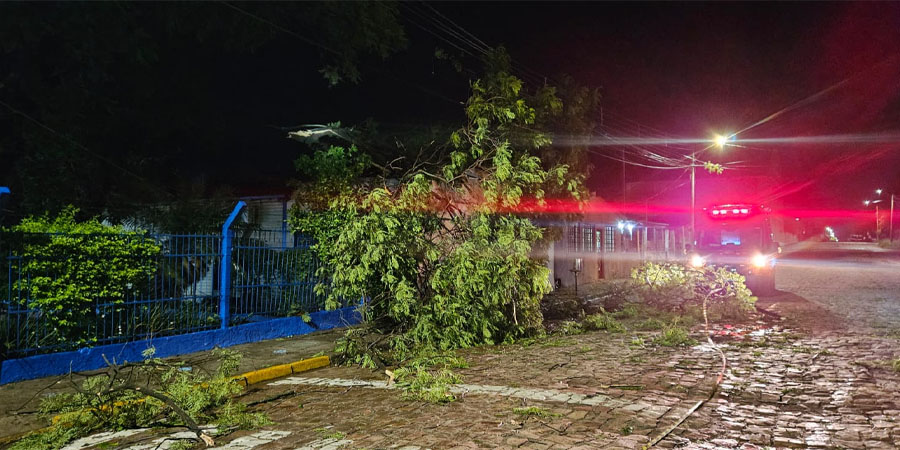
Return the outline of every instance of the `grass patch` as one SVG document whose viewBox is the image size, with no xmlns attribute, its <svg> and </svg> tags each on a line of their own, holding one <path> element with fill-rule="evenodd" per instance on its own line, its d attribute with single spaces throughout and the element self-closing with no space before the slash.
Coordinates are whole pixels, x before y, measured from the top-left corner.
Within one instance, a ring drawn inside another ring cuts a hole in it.
<svg viewBox="0 0 900 450">
<path fill-rule="evenodd" d="M 573 321 L 565 321 L 560 323 L 559 327 L 556 332 L 557 334 L 566 335 L 566 336 L 582 334 L 585 330 L 583 325 L 581 323 Z"/>
<path fill-rule="evenodd" d="M 635 354 L 637 355 L 630 355 L 627 359 L 627 361 L 632 363 L 641 364 L 647 362 L 647 358 L 643 355 L 639 355 Z"/>
<path fill-rule="evenodd" d="M 324 427 L 314 429 L 314 432 L 318 433 L 322 438 L 327 439 L 341 440 L 345 438 L 346 434 L 342 432 L 335 430 L 333 431 L 328 428 Z"/>
<path fill-rule="evenodd" d="M 654 338 L 654 343 L 659 345 L 668 347 L 689 346 L 696 345 L 697 341 L 691 338 L 688 333 L 687 329 L 679 326 L 667 326 L 658 337 Z"/>
<path fill-rule="evenodd" d="M 524 419 L 531 418 L 547 418 L 558 417 L 562 414 L 552 412 L 544 408 L 539 407 L 535 406 L 530 406 L 528 407 L 521 407 L 513 409 L 513 413 L 520 417 Z"/>
<path fill-rule="evenodd" d="M 667 323 L 657 318 L 649 318 L 642 321 L 635 325 L 635 329 L 642 331 L 655 331 L 664 329 Z"/>
<path fill-rule="evenodd" d="M 634 303 L 628 303 L 621 309 L 610 314 L 614 317 L 618 319 L 632 319 L 644 314 L 643 313 L 642 308 Z"/>
<path fill-rule="evenodd" d="M 637 337 L 633 337 L 628 346 L 631 349 L 639 349 L 645 347 L 646 344 L 643 338 L 639 336 L 635 336 Z"/>
<path fill-rule="evenodd" d="M 626 330 L 625 326 L 623 325 L 610 314 L 603 312 L 605 313 L 599 313 L 588 316 L 584 319 L 584 328 L 593 331 L 601 330 L 616 333 L 625 332 Z"/>
<path fill-rule="evenodd" d="M 891 364 L 892 369 L 895 371 L 900 372 L 900 358 L 896 358 L 898 359 L 893 360 Z"/>
</svg>

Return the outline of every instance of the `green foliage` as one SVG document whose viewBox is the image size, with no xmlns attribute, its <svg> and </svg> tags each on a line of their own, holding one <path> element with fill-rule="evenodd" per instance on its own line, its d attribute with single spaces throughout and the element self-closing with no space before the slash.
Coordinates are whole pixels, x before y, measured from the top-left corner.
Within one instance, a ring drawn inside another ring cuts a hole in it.
<svg viewBox="0 0 900 450">
<path fill-rule="evenodd" d="M 635 325 L 635 329 L 643 331 L 654 331 L 663 329 L 666 325 L 665 322 L 657 318 L 648 318 Z"/>
<path fill-rule="evenodd" d="M 629 348 L 633 349 L 637 349 L 645 347 L 646 343 L 643 337 L 638 336 L 634 337 L 633 337 L 628 345 Z"/>
<path fill-rule="evenodd" d="M 727 268 L 706 266 L 697 268 L 671 263 L 648 263 L 632 271 L 631 278 L 638 288 L 638 292 L 646 303 L 654 307 L 670 310 L 675 308 L 683 310 L 690 305 L 702 305 L 731 304 L 742 310 L 751 310 L 756 300 L 747 287 L 743 276 Z"/>
<path fill-rule="evenodd" d="M 464 368 L 468 366 L 465 360 L 448 353 L 426 352 L 407 362 L 393 373 L 397 383 L 404 391 L 403 397 L 406 399 L 422 401 L 437 404 L 448 403 L 457 399 L 450 391 L 450 386 L 461 382 L 461 377 L 451 370 L 455 368 Z"/>
<path fill-rule="evenodd" d="M 48 429 L 27 436 L 13 445 L 13 449 L 59 448 L 71 440 L 102 430 L 117 430 L 158 425 L 173 426 L 186 426 L 181 413 L 186 414 L 193 423 L 216 423 L 220 429 L 235 428 L 253 428 L 271 423 L 262 413 L 246 413 L 244 405 L 234 402 L 231 398 L 243 390 L 242 386 L 232 379 L 240 360 L 240 353 L 224 350 L 215 350 L 211 356 L 221 364 L 211 373 L 187 367 L 179 363 L 172 364 L 153 357 L 153 348 L 143 354 L 147 359 L 140 363 L 117 365 L 113 363 L 105 374 L 86 377 L 74 393 L 64 393 L 48 397 L 41 403 L 40 414 L 51 422 Z M 172 402 L 174 408 L 162 399 Z"/>
<path fill-rule="evenodd" d="M 712 174 L 720 174 L 724 172 L 724 167 L 723 165 L 707 161 L 703 163 L 703 168 Z"/>
<path fill-rule="evenodd" d="M 623 319 L 629 319 L 637 317 L 641 312 L 639 306 L 633 303 L 627 303 L 619 310 L 612 313 L 613 317 Z"/>
<path fill-rule="evenodd" d="M 345 433 L 338 431 L 331 431 L 328 429 L 332 427 L 320 427 L 313 430 L 323 438 L 326 439 L 340 440 L 347 436 Z"/>
<path fill-rule="evenodd" d="M 618 333 L 625 332 L 626 328 L 610 314 L 605 312 L 599 313 L 587 316 L 584 320 L 584 325 L 585 329 L 593 331 L 596 330 L 601 330 L 613 333 Z"/>
<path fill-rule="evenodd" d="M 558 334 L 565 335 L 575 335 L 583 333 L 585 331 L 586 323 L 584 327 L 581 323 L 574 321 L 565 321 L 560 324 L 556 331 Z"/>
<path fill-rule="evenodd" d="M 140 233 L 127 231 L 121 227 L 108 226 L 95 219 L 79 222 L 74 219 L 78 210 L 70 206 L 57 216 L 28 217 L 11 229 L 17 242 L 10 243 L 23 258 L 19 271 L 20 279 L 14 282 L 13 289 L 30 298 L 29 307 L 39 309 L 45 320 L 49 320 L 53 334 L 42 337 L 41 345 L 64 344 L 68 346 L 89 345 L 97 339 L 88 327 L 97 321 L 92 317 L 97 314 L 94 307 L 96 303 L 121 304 L 127 299 L 141 297 L 149 287 L 148 282 L 157 270 L 157 258 L 161 249 L 158 244 Z"/>
<path fill-rule="evenodd" d="M 674 325 L 665 327 L 660 335 L 654 339 L 654 343 L 663 346 L 671 347 L 696 345 L 697 341 L 690 337 L 687 329 Z"/>
<path fill-rule="evenodd" d="M 539 330 L 543 320 L 539 307 L 540 300 L 550 289 L 547 268 L 530 255 L 544 233 L 526 218 L 507 213 L 527 196 L 542 199 L 547 189 L 554 186 L 579 197 L 581 186 L 579 180 L 568 175 L 567 166 L 546 167 L 531 152 L 550 143 L 546 133 L 528 131 L 538 112 L 523 99 L 523 82 L 502 70 L 472 84 L 472 94 L 466 105 L 467 124 L 451 135 L 449 158 L 437 164 L 417 164 L 412 170 L 379 183 L 363 184 L 358 180 L 372 163 L 354 148 L 333 147 L 317 151 L 313 156 L 300 160 L 299 167 L 316 176 L 315 182 L 300 189 L 290 223 L 294 229 L 316 238 L 316 252 L 324 264 L 320 275 L 331 277 L 316 290 L 326 297 L 326 307 L 335 308 L 345 299 L 367 298 L 362 310 L 367 326 L 366 331 L 351 331 L 336 349 L 350 361 L 372 367 L 406 359 L 423 349 L 443 350 L 509 341 Z M 368 330 L 387 334 L 388 351 L 364 339 Z M 543 99 L 552 103 L 554 97 L 546 92 Z"/>
<path fill-rule="evenodd" d="M 513 409 L 513 413 L 520 417 L 524 419 L 531 418 L 547 418 L 560 417 L 561 414 L 552 412 L 544 408 L 539 407 L 535 406 L 531 406 L 527 407 L 518 407 Z"/>
<path fill-rule="evenodd" d="M 337 360 L 346 364 L 354 365 L 358 365 L 365 368 L 373 369 L 386 366 L 384 360 L 391 361 L 391 356 L 382 345 L 378 345 L 383 338 L 374 334 L 370 333 L 368 329 L 362 327 L 348 329 L 337 341 L 334 350 Z"/>
<path fill-rule="evenodd" d="M 895 372 L 900 372 L 900 358 L 897 358 L 891 362 L 891 366 Z"/>
</svg>

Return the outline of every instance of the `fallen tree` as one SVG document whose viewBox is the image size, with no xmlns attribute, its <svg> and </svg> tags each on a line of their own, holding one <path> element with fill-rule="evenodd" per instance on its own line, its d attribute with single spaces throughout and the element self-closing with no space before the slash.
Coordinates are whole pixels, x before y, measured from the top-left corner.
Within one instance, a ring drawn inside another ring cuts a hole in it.
<svg viewBox="0 0 900 450">
<path fill-rule="evenodd" d="M 498 343 L 541 330 L 540 298 L 550 290 L 547 267 L 532 255 L 545 232 L 521 214 L 523 200 L 539 205 L 548 194 L 582 198 L 581 176 L 573 175 L 566 164 L 546 166 L 536 154 L 550 143 L 549 135 L 534 129 L 538 115 L 559 113 L 562 105 L 552 88 L 544 87 L 526 96 L 521 81 L 507 72 L 501 54 L 499 68 L 471 85 L 472 93 L 465 107 L 467 123 L 451 135 L 446 145 L 421 152 L 416 158 L 396 159 L 380 165 L 354 147 L 330 146 L 298 161 L 298 167 L 315 180 L 298 190 L 291 216 L 292 229 L 316 238 L 315 250 L 324 263 L 320 275 L 330 281 L 316 287 L 330 309 L 339 306 L 344 299 L 365 298 L 363 327 L 351 330 L 337 348 L 346 361 L 369 367 L 396 365 L 427 352 Z M 367 172 L 381 172 L 375 177 L 364 178 Z"/>
</svg>

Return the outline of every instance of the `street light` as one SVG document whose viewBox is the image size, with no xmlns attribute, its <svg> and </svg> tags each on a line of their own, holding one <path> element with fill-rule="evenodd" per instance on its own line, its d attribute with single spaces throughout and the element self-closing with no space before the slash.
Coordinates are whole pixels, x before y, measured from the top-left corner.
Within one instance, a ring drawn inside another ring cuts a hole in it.
<svg viewBox="0 0 900 450">
<path fill-rule="evenodd" d="M 893 243 L 894 236 L 893 229 L 894 204 L 894 199 L 895 195 L 894 193 L 890 193 L 890 199 L 891 207 L 890 205 L 889 228 L 889 238 L 891 243 Z M 879 196 L 881 196 L 883 189 L 875 189 L 875 193 Z M 877 225 L 877 204 L 876 206 L 876 227 Z"/>
<path fill-rule="evenodd" d="M 864 205 L 868 207 L 871 203 L 875 205 L 875 223 L 876 227 L 875 232 L 875 239 L 878 240 L 880 233 L 880 229 L 878 217 L 879 213 L 879 209 L 878 204 L 882 201 L 879 199 L 877 200 L 864 200 Z"/>
<path fill-rule="evenodd" d="M 716 135 L 714 138 L 714 142 L 716 146 L 720 149 L 723 149 L 727 143 L 730 138 L 729 136 L 723 135 Z"/>
</svg>

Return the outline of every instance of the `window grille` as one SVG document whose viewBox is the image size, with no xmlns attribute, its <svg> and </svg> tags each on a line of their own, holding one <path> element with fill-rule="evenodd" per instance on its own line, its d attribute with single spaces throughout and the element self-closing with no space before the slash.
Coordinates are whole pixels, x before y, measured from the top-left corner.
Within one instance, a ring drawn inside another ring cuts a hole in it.
<svg viewBox="0 0 900 450">
<path fill-rule="evenodd" d="M 580 251 L 590 252 L 593 248 L 593 236 L 594 232 L 592 227 L 584 227 L 581 229 L 582 233 L 582 241 Z"/>
<path fill-rule="evenodd" d="M 567 241 L 567 247 L 570 252 L 574 252 L 578 251 L 578 245 L 579 241 L 578 238 L 578 225 L 573 225 L 567 229 L 568 238 Z"/>
<path fill-rule="evenodd" d="M 610 253 L 615 252 L 615 236 L 614 227 L 608 225 L 605 229 L 605 246 L 604 251 Z"/>
</svg>

